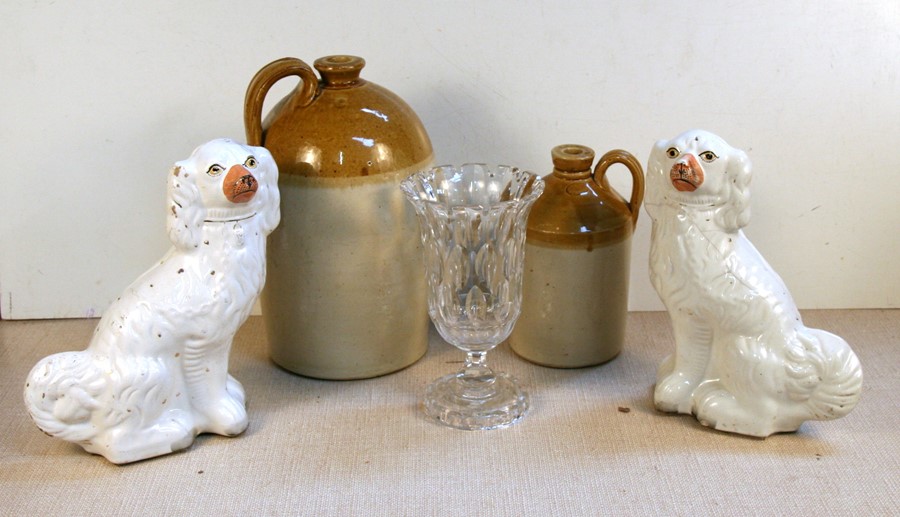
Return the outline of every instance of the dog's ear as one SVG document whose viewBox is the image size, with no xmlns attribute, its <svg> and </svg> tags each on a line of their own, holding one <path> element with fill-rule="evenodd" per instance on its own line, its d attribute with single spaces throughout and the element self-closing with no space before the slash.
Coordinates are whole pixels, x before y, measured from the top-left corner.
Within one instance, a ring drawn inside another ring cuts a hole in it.
<svg viewBox="0 0 900 517">
<path fill-rule="evenodd" d="M 725 188 L 727 192 L 727 204 L 720 209 L 717 214 L 720 226 L 728 231 L 736 231 L 747 225 L 750 220 L 750 186 L 752 165 L 747 155 L 743 150 L 732 148 L 728 154 L 728 160 L 725 173 L 727 178 Z"/>
<path fill-rule="evenodd" d="M 205 208 L 202 203 L 200 192 L 196 184 L 196 172 L 188 159 L 175 164 L 169 174 L 167 188 L 167 231 L 170 239 L 177 248 L 183 250 L 191 250 L 200 246 L 202 237 L 202 228 L 205 215 Z"/>
<path fill-rule="evenodd" d="M 658 140 L 652 147 L 648 163 L 648 173 L 652 172 L 662 176 L 668 177 L 668 168 L 664 166 L 664 159 L 667 157 L 666 152 L 670 145 L 670 141 L 666 140 Z"/>
<path fill-rule="evenodd" d="M 260 187 L 257 193 L 257 201 L 262 208 L 263 223 L 261 229 L 266 233 L 271 232 L 280 223 L 280 193 L 278 187 L 278 170 L 277 165 L 269 151 L 263 147 L 257 147 L 247 146 L 252 149 L 253 153 L 257 158 L 260 165 L 260 172 L 257 177 Z"/>
<path fill-rule="evenodd" d="M 664 167 L 664 161 L 669 144 L 668 140 L 658 140 L 651 149 L 646 170 L 645 183 L 647 187 L 645 192 L 644 205 L 650 215 L 654 216 L 654 208 L 662 202 L 662 198 L 667 188 L 666 184 L 668 176 L 668 172 Z"/>
</svg>

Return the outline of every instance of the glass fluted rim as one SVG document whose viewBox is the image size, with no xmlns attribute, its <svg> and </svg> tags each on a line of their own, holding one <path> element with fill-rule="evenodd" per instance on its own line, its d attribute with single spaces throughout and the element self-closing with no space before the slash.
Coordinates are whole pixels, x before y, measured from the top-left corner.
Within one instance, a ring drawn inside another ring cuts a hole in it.
<svg viewBox="0 0 900 517">
<path fill-rule="evenodd" d="M 412 174 L 401 182 L 400 187 L 409 200 L 414 204 L 451 209 L 485 209 L 501 207 L 509 205 L 531 205 L 544 191 L 544 180 L 536 173 L 508 165 L 492 165 L 476 162 L 459 165 L 439 165 Z M 451 190 L 440 188 L 445 180 L 457 184 L 468 182 L 472 184 L 468 189 L 455 188 Z"/>
</svg>

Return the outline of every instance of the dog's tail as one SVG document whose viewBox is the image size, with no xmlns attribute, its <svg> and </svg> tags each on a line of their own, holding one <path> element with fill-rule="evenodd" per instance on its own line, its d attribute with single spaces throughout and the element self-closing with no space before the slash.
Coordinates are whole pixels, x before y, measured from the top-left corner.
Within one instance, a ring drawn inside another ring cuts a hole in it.
<svg viewBox="0 0 900 517">
<path fill-rule="evenodd" d="M 73 442 L 81 442 L 91 439 L 97 432 L 97 428 L 92 425 L 93 412 L 100 406 L 96 398 L 105 390 L 106 379 L 102 372 L 94 363 L 88 351 L 81 352 L 65 352 L 49 356 L 38 362 L 28 375 L 24 392 L 25 404 L 38 427 L 49 435 Z"/>
<path fill-rule="evenodd" d="M 810 414 L 809 419 L 829 420 L 845 416 L 855 407 L 859 399 L 862 387 L 862 372 L 860 362 L 846 341 L 840 337 L 825 331 L 816 329 L 806 329 L 798 335 L 798 342 L 788 349 L 786 365 L 787 375 L 787 387 L 791 398 L 801 403 Z"/>
</svg>

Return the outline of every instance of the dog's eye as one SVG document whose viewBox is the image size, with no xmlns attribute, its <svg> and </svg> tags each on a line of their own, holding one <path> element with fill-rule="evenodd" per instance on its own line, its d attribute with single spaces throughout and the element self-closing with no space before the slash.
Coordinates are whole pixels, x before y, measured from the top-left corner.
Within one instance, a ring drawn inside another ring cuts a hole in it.
<svg viewBox="0 0 900 517">
<path fill-rule="evenodd" d="M 253 156 L 249 156 L 246 160 L 244 164 L 245 166 L 246 167 L 251 169 L 256 168 L 258 162 L 257 161 Z"/>
<path fill-rule="evenodd" d="M 710 151 L 706 151 L 700 154 L 700 158 L 704 161 L 708 163 L 713 161 L 717 159 L 718 157 L 714 152 Z"/>
<path fill-rule="evenodd" d="M 214 177 L 220 175 L 225 170 L 222 166 L 217 164 L 212 164 L 207 171 L 207 174 Z"/>
<path fill-rule="evenodd" d="M 669 147 L 671 148 L 667 149 L 666 153 L 669 158 L 674 158 L 678 157 L 680 153 L 678 149 L 673 147 Z"/>
</svg>

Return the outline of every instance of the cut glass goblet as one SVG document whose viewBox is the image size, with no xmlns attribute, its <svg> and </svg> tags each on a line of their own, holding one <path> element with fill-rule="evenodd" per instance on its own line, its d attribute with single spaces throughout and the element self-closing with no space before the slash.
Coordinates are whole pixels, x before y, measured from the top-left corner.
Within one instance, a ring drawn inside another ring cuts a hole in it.
<svg viewBox="0 0 900 517">
<path fill-rule="evenodd" d="M 439 333 L 446 341 L 467 353 L 465 365 L 461 371 L 440 378 L 427 388 L 424 403 L 425 411 L 428 416 L 448 426 L 469 430 L 502 428 L 517 421 L 528 411 L 528 396 L 510 376 L 492 371 L 485 363 L 486 353 L 508 338 L 520 313 L 526 221 L 530 208 L 543 190 L 543 181 L 535 174 L 506 166 L 489 167 L 483 164 L 466 164 L 458 167 L 442 166 L 412 175 L 401 183 L 401 187 L 414 206 L 418 218 L 425 257 L 429 314 Z"/>
</svg>

